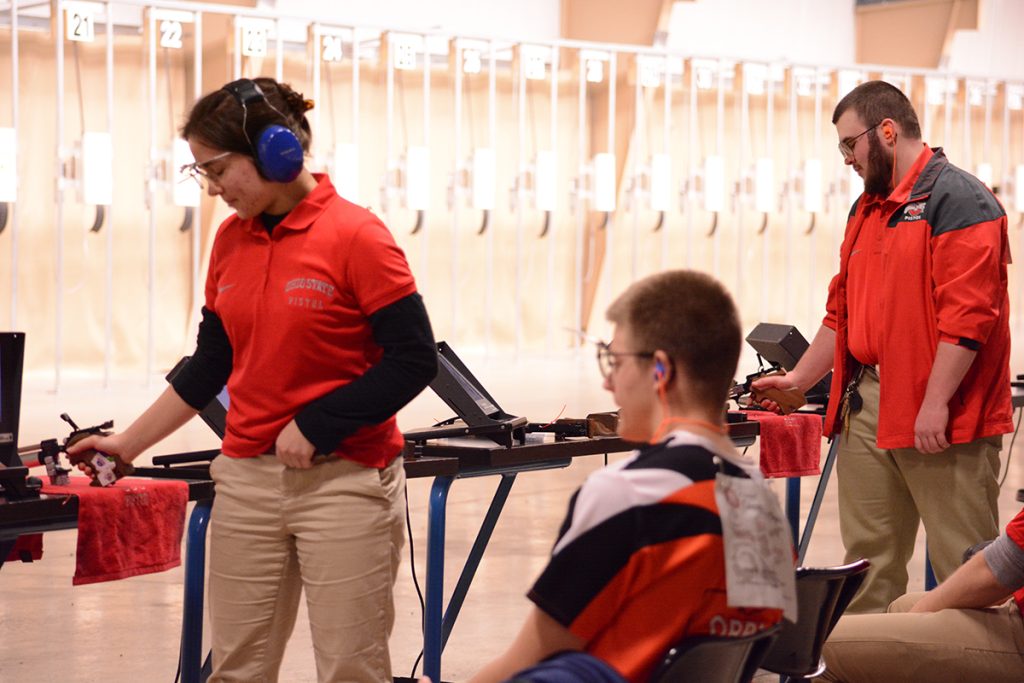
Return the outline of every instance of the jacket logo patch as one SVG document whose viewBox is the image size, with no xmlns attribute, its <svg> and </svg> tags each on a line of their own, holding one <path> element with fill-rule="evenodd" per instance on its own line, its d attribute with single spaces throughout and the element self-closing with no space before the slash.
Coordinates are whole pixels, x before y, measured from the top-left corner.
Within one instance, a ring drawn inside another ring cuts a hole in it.
<svg viewBox="0 0 1024 683">
<path fill-rule="evenodd" d="M 905 221 L 915 221 L 923 219 L 923 213 L 926 203 L 924 201 L 907 205 L 904 209 L 902 220 Z"/>
</svg>

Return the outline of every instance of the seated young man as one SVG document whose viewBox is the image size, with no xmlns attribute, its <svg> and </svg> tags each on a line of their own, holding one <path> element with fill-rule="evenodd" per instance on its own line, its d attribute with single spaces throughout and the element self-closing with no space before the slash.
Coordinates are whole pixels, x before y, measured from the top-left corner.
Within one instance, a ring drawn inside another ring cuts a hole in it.
<svg viewBox="0 0 1024 683">
<path fill-rule="evenodd" d="M 776 496 L 765 487 L 760 473 L 733 448 L 723 418 L 726 397 L 737 368 L 742 333 L 734 304 L 725 289 L 709 276 L 685 270 L 656 274 L 634 284 L 612 304 L 606 315 L 615 327 L 612 342 L 597 349 L 604 384 L 619 408 L 618 432 L 623 438 L 643 445 L 628 457 L 592 474 L 572 498 L 549 563 L 528 594 L 535 606 L 509 648 L 471 679 L 475 682 L 504 681 L 555 653 L 574 650 L 589 653 L 629 681 L 645 681 L 668 649 L 686 636 L 746 636 L 780 621 L 783 606 L 794 606 L 792 545 Z M 715 493 L 744 501 L 729 516 L 720 516 Z M 725 551 L 745 559 L 729 566 L 738 578 L 727 586 Z M 606 676 L 576 671 L 559 680 L 609 680 Z M 517 680 L 550 680 L 532 670 Z M 755 531 L 743 525 L 745 514 L 759 523 Z M 723 545 L 723 527 L 729 535 Z"/>
<path fill-rule="evenodd" d="M 965 563 L 944 582 L 930 592 L 907 594 L 891 603 L 889 613 L 843 616 L 825 644 L 824 655 L 828 669 L 824 680 L 851 683 L 882 681 L 926 681 L 933 683 L 972 681 L 1019 683 L 1024 680 L 1024 622 L 1021 615 L 1024 602 L 1024 513 L 1023 509 L 1007 526 L 1003 535 Z"/>
</svg>

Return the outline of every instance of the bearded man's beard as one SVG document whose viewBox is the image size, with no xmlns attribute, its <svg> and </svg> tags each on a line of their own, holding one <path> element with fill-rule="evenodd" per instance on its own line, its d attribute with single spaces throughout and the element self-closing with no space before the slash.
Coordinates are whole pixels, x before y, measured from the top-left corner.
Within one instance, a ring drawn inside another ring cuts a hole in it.
<svg viewBox="0 0 1024 683">
<path fill-rule="evenodd" d="M 867 169 L 865 169 L 864 190 L 865 194 L 887 197 L 893 188 L 890 185 L 893 173 L 893 160 L 891 155 L 887 153 L 874 133 L 868 135 L 869 148 Z"/>
</svg>

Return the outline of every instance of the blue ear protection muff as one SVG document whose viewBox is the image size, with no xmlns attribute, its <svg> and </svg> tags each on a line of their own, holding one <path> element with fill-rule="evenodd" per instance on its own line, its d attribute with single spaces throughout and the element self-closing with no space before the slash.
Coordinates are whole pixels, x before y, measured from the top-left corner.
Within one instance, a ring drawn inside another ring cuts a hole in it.
<svg viewBox="0 0 1024 683">
<path fill-rule="evenodd" d="M 665 367 L 661 361 L 657 360 L 655 363 L 655 371 L 654 376 L 655 380 L 660 382 L 666 376 Z"/>
<path fill-rule="evenodd" d="M 250 137 L 247 127 L 248 107 L 254 103 L 261 101 L 280 115 L 284 122 L 288 119 L 270 103 L 256 83 L 248 79 L 240 79 L 224 86 L 223 89 L 232 94 L 243 109 L 242 129 L 251 149 L 258 170 L 263 177 L 273 182 L 286 183 L 295 179 L 302 170 L 304 157 L 302 145 L 293 131 L 284 125 L 272 124 L 265 127 L 254 138 Z"/>
</svg>

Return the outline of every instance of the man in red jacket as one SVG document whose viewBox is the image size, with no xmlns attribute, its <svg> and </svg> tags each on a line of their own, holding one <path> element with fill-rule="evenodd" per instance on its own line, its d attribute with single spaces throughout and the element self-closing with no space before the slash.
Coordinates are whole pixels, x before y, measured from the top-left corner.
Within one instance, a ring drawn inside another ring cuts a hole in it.
<svg viewBox="0 0 1024 683">
<path fill-rule="evenodd" d="M 840 528 L 848 560 L 866 556 L 872 563 L 865 585 L 850 611 L 880 611 L 906 591 L 907 570 L 920 520 L 924 521 L 932 565 L 940 581 L 954 572 L 964 549 L 998 533 L 996 480 L 1003 434 L 1012 430 L 1009 373 L 1010 340 L 1006 266 L 1009 260 L 1006 215 L 998 201 L 978 179 L 950 164 L 940 148 L 931 149 L 922 142 L 916 113 L 905 95 L 887 82 L 873 81 L 859 85 L 839 102 L 833 116 L 844 158 L 864 180 L 864 191 L 850 211 L 837 274 L 830 284 L 826 318 L 808 350 L 791 374 L 756 381 L 754 388 L 809 388 L 834 369 L 825 432 L 840 439 L 838 461 Z"/>
</svg>

